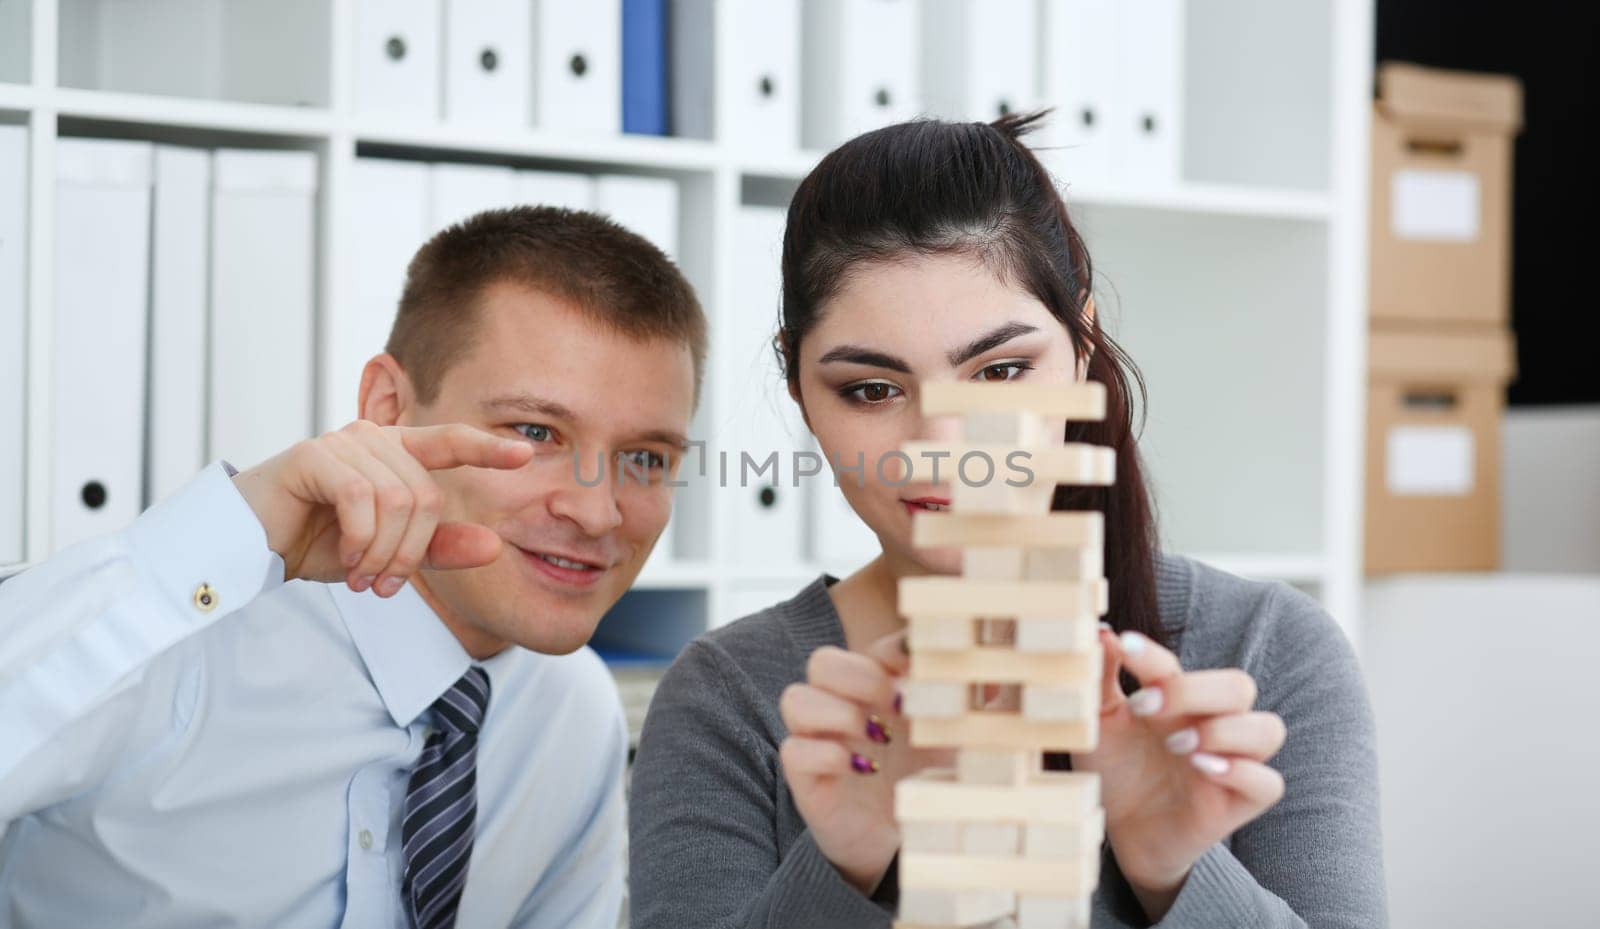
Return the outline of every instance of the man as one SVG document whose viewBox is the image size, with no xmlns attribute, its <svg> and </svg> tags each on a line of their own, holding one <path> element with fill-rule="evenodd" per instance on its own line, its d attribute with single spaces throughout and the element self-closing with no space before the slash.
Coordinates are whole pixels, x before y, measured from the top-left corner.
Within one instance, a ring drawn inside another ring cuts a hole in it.
<svg viewBox="0 0 1600 929">
<path fill-rule="evenodd" d="M 8 926 L 614 926 L 621 898 L 622 776 L 628 746 L 618 700 L 605 669 L 583 643 L 635 578 L 669 517 L 671 464 L 684 446 L 703 368 L 707 325 L 689 284 L 656 247 L 602 218 L 547 207 L 487 212 L 439 234 L 414 257 L 386 352 L 367 363 L 360 388 L 361 421 L 295 446 L 243 473 L 220 461 L 124 531 L 77 545 L 0 587 L 0 823 L 9 824 L 0 851 L 0 924 Z"/>
</svg>

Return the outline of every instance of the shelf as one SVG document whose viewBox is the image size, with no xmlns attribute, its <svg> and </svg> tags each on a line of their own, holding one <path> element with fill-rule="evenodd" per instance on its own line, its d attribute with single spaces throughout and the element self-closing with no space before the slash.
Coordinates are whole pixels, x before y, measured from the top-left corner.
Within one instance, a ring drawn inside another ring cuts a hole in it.
<svg viewBox="0 0 1600 929">
<path fill-rule="evenodd" d="M 1064 190 L 1069 207 L 1080 204 L 1172 211 L 1178 212 L 1311 221 L 1324 221 L 1332 215 L 1332 198 L 1325 193 L 1287 189 L 1259 188 L 1244 186 L 1186 183 L 1164 190 L 1119 189 L 1112 187 L 1080 187 L 1069 183 Z"/>
<path fill-rule="evenodd" d="M 25 111 L 32 109 L 36 104 L 36 93 L 32 87 L 25 84 L 17 84 L 0 82 L 0 110 Z"/>
<path fill-rule="evenodd" d="M 63 88 L 58 88 L 42 96 L 41 102 L 57 109 L 61 116 L 133 124 L 150 124 L 180 128 L 244 133 L 295 140 L 323 139 L 331 135 L 334 125 L 333 115 L 326 109 L 296 107 Z"/>
<path fill-rule="evenodd" d="M 365 144 L 495 155 L 505 157 L 546 159 L 658 170 L 711 171 L 723 162 L 716 145 L 701 140 L 635 135 L 607 136 L 582 136 L 535 130 L 504 132 L 453 125 L 411 125 L 355 120 L 354 135 L 358 144 Z"/>
</svg>

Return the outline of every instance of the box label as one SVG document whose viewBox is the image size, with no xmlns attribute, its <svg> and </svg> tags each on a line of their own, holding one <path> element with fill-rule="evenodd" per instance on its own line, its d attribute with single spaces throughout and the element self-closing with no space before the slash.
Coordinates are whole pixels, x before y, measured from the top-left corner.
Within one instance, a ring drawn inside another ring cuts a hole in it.
<svg viewBox="0 0 1600 929">
<path fill-rule="evenodd" d="M 1480 228 L 1480 187 L 1477 176 L 1469 171 L 1404 169 L 1394 172 L 1391 179 L 1391 223 L 1393 234 L 1399 239 L 1464 242 L 1477 240 Z"/>
<path fill-rule="evenodd" d="M 1386 446 L 1386 483 L 1390 494 L 1412 496 L 1457 496 L 1469 494 L 1474 488 L 1475 443 L 1471 429 L 1459 426 L 1396 426 L 1388 431 Z"/>
</svg>

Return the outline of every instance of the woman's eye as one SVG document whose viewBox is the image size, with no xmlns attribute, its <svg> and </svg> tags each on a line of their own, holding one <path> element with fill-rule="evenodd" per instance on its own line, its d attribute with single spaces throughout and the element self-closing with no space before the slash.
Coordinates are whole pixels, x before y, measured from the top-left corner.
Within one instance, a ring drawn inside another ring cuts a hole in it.
<svg viewBox="0 0 1600 929">
<path fill-rule="evenodd" d="M 549 442 L 553 437 L 552 430 L 547 426 L 536 424 L 518 424 L 515 428 L 525 437 L 537 443 Z"/>
<path fill-rule="evenodd" d="M 890 384 L 882 382 L 870 382 L 846 388 L 840 392 L 845 398 L 857 403 L 870 404 L 877 404 L 886 402 L 899 395 L 899 389 Z"/>
<path fill-rule="evenodd" d="M 1019 376 L 1025 371 L 1031 369 L 1032 365 L 1022 362 L 1006 362 L 988 366 L 980 371 L 978 377 L 981 381 L 990 382 L 1000 382 L 1012 380 Z"/>
</svg>

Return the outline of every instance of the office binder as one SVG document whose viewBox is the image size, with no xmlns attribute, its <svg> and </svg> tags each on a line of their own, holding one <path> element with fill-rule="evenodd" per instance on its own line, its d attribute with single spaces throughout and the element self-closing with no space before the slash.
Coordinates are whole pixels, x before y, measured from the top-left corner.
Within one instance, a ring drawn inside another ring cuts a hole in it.
<svg viewBox="0 0 1600 929">
<path fill-rule="evenodd" d="M 66 138 L 57 141 L 56 272 L 52 387 L 51 550 L 123 527 L 140 513 L 143 493 L 145 386 L 153 148 L 151 144 Z"/>
<path fill-rule="evenodd" d="M 1182 83 L 1184 47 L 1184 0 L 1125 0 L 1117 5 L 1117 27 L 1119 118 L 1112 123 L 1113 163 L 1120 181 L 1134 187 L 1166 187 L 1179 181 L 1182 132 Z"/>
<path fill-rule="evenodd" d="M 508 132 L 529 125 L 531 101 L 532 7 L 529 0 L 446 0 L 444 20 L 444 114 L 448 122 L 492 127 Z"/>
<path fill-rule="evenodd" d="M 593 210 L 595 201 L 594 182 L 592 177 L 583 174 L 540 170 L 522 170 L 517 172 L 515 183 L 515 199 L 517 203 L 538 206 L 553 206 L 576 210 Z"/>
<path fill-rule="evenodd" d="M 223 458 L 241 469 L 253 466 L 313 434 L 313 376 L 312 350 L 314 291 L 316 156 L 309 152 L 222 150 L 214 155 L 210 351 L 209 459 Z"/>
<path fill-rule="evenodd" d="M 679 185 L 670 179 L 621 175 L 607 175 L 598 177 L 595 184 L 596 211 L 606 215 L 655 244 L 672 260 L 677 261 L 679 213 Z"/>
<path fill-rule="evenodd" d="M 24 519 L 25 507 L 27 333 L 26 316 L 27 296 L 28 130 L 18 126 L 0 126 L 0 565 L 22 562 L 25 557 Z"/>
<path fill-rule="evenodd" d="M 542 129 L 616 135 L 621 129 L 622 90 L 621 81 L 621 0 L 590 0 L 581 4 L 554 0 L 539 0 L 535 16 L 534 65 L 534 124 Z"/>
<path fill-rule="evenodd" d="M 509 207 L 516 204 L 515 173 L 511 168 L 484 165 L 438 164 L 433 166 L 430 186 L 429 219 L 428 231 L 430 235 L 485 210 Z"/>
<path fill-rule="evenodd" d="M 362 373 L 367 361 L 383 351 L 396 314 L 409 263 L 429 235 L 429 164 L 376 158 L 357 158 L 350 176 L 350 195 L 346 231 L 346 254 L 351 255 L 351 296 L 326 310 L 322 403 L 318 430 L 336 429 L 359 417 L 358 397 Z"/>
<path fill-rule="evenodd" d="M 809 149 L 829 149 L 862 132 L 913 118 L 923 110 L 918 50 L 922 15 L 917 0 L 802 0 L 802 144 Z"/>
<path fill-rule="evenodd" d="M 713 67 L 714 59 L 715 10 L 712 0 L 672 0 L 668 6 L 668 93 L 669 101 L 668 122 L 671 136 L 711 140 L 714 134 L 716 88 Z"/>
<path fill-rule="evenodd" d="M 440 116 L 441 68 L 440 31 L 442 27 L 442 0 L 357 0 L 354 19 L 354 86 L 355 110 L 364 116 L 400 119 L 412 122 L 432 122 Z"/>
<path fill-rule="evenodd" d="M 924 99 L 931 114 L 950 119 L 988 121 L 1010 113 L 1030 111 L 1037 105 L 1037 0 L 924 0 L 922 72 Z"/>
<path fill-rule="evenodd" d="M 1113 176 L 1112 123 L 1123 118 L 1115 91 L 1118 80 L 1117 45 L 1117 0 L 1060 0 L 1044 4 L 1041 50 L 1044 104 L 1054 109 L 1041 133 L 1040 157 L 1070 192 L 1074 185 L 1093 187 L 1107 185 Z"/>
<path fill-rule="evenodd" d="M 800 0 L 735 0 L 724 8 L 732 18 L 731 81 L 726 139 L 745 148 L 784 152 L 798 149 L 800 134 Z"/>
<path fill-rule="evenodd" d="M 622 129 L 626 134 L 665 135 L 667 131 L 667 95 L 666 0 L 622 0 L 622 75 Z"/>
<path fill-rule="evenodd" d="M 148 413 L 145 506 L 161 500 L 190 480 L 206 464 L 206 437 L 209 221 L 211 205 L 211 155 L 209 151 L 159 145 L 154 152 Z"/>
</svg>

